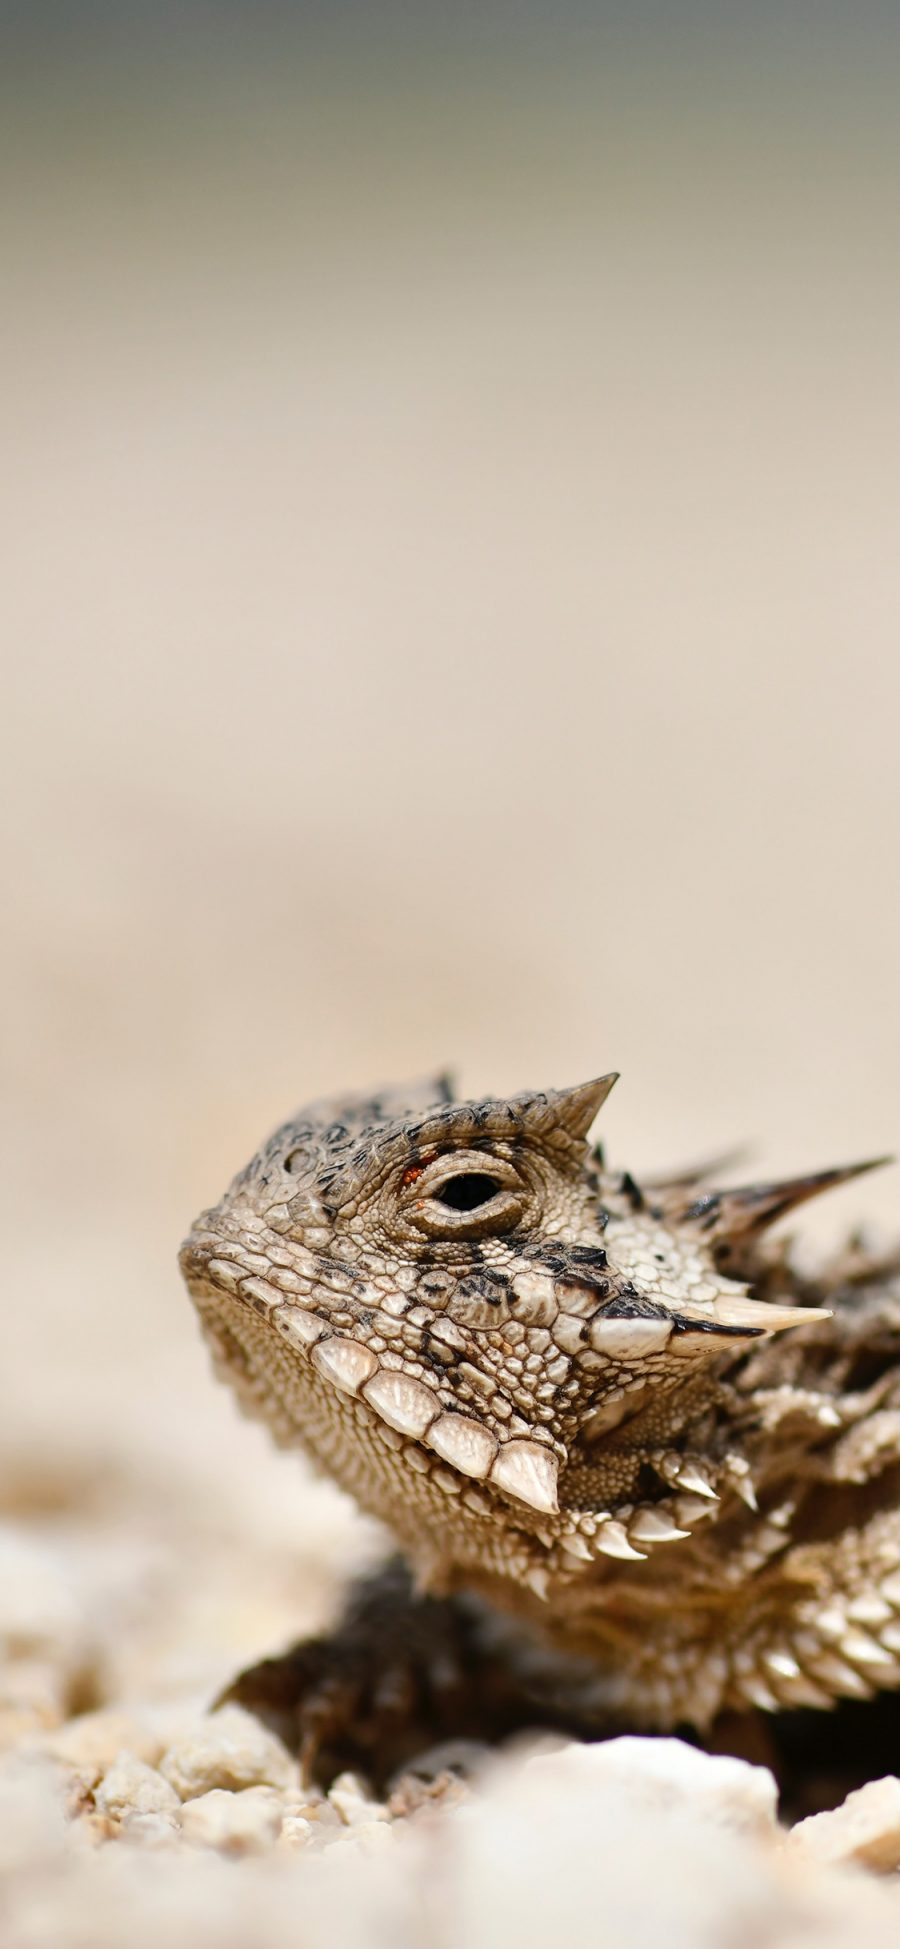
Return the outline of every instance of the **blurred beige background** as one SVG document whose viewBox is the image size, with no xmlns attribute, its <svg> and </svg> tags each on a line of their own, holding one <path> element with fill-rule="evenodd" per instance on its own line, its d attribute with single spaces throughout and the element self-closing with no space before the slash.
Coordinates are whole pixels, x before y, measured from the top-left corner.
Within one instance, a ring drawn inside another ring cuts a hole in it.
<svg viewBox="0 0 900 1949">
<path fill-rule="evenodd" d="M 119 1484 L 125 1516 L 142 1496 L 161 1540 L 176 1504 L 222 1536 L 356 1539 L 325 1489 L 303 1498 L 298 1464 L 275 1459 L 210 1382 L 174 1262 L 180 1235 L 277 1119 L 310 1095 L 455 1062 L 465 1093 L 569 1082 L 616 1065 L 624 1078 L 604 1118 L 611 1155 L 640 1171 L 750 1138 L 760 1168 L 802 1168 L 893 1147 L 900 1137 L 898 354 L 898 37 L 889 15 L 813 16 L 794 37 L 775 9 L 731 31 L 644 34 L 600 13 L 564 35 L 461 33 L 458 45 L 374 33 L 362 12 L 340 41 L 279 16 L 189 42 L 24 44 L 3 82 L 5 423 L 2 448 L 6 838 L 3 960 L 6 1350 L 0 1373 L 0 1448 L 19 1502 L 45 1515 Z M 809 1219 L 824 1239 L 862 1210 L 895 1225 L 898 1177 L 886 1172 Z"/>
</svg>

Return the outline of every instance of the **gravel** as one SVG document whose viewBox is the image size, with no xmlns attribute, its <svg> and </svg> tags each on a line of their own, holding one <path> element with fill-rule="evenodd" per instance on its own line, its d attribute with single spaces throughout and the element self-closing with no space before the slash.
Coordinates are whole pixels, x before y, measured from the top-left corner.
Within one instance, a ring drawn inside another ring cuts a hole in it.
<svg viewBox="0 0 900 1949">
<path fill-rule="evenodd" d="M 396 1948 L 545 1949 L 549 1938 L 576 1949 L 626 1942 L 633 1949 L 716 1949 L 761 1942 L 774 1949 L 895 1949 L 900 1918 L 900 1779 L 883 1778 L 787 1832 L 777 1821 L 775 1781 L 765 1767 L 699 1752 L 677 1739 L 622 1738 L 591 1747 L 549 1739 L 519 1740 L 500 1758 L 471 1743 L 433 1754 L 431 1767 L 397 1781 L 383 1800 L 354 1774 L 343 1774 L 326 1794 L 307 1784 L 281 1742 L 236 1705 L 211 1713 L 207 1703 L 241 1664 L 320 1624 L 367 1539 L 328 1490 L 292 1485 L 281 1516 L 274 1496 L 261 1534 L 251 1485 L 223 1481 L 194 1503 L 125 1473 L 107 1505 L 16 1516 L 0 1527 L 0 1892 L 6 1949 L 221 1949 L 364 1949 L 389 1940 Z M 302 1544 L 295 1539 L 297 1502 L 309 1512 Z"/>
</svg>

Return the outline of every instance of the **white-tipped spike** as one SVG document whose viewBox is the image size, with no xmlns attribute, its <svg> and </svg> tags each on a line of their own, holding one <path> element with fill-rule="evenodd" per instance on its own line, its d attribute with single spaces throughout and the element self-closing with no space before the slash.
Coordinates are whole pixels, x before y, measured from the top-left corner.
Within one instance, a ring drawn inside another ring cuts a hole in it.
<svg viewBox="0 0 900 1949">
<path fill-rule="evenodd" d="M 651 1507 L 640 1511 L 628 1526 L 628 1535 L 633 1542 L 652 1545 L 684 1538 L 691 1533 L 677 1527 L 668 1515 Z"/>
<path fill-rule="evenodd" d="M 277 1308 L 272 1317 L 274 1326 L 283 1337 L 305 1351 L 311 1347 L 327 1333 L 327 1326 L 319 1317 L 302 1308 L 284 1304 Z"/>
<path fill-rule="evenodd" d="M 466 1475 L 481 1479 L 487 1476 L 497 1450 L 496 1440 L 482 1424 L 469 1417 L 453 1413 L 444 1413 L 429 1428 L 427 1439 L 429 1446 L 454 1468 Z"/>
<path fill-rule="evenodd" d="M 797 1706 L 804 1705 L 821 1709 L 827 1707 L 829 1703 L 828 1695 L 822 1687 L 815 1685 L 805 1672 L 799 1670 L 794 1676 L 781 1675 L 777 1677 L 777 1686 L 782 1704 Z"/>
<path fill-rule="evenodd" d="M 772 1333 L 797 1326 L 813 1324 L 833 1317 L 830 1309 L 782 1306 L 737 1295 L 723 1294 L 716 1299 L 713 1316 L 719 1323 L 730 1326 L 746 1327 Z"/>
<path fill-rule="evenodd" d="M 440 1412 L 439 1405 L 430 1389 L 418 1381 L 395 1371 L 381 1370 L 364 1386 L 363 1393 L 365 1399 L 388 1425 L 403 1434 L 419 1439 L 423 1437 Z"/>
<path fill-rule="evenodd" d="M 821 1678 L 832 1692 L 846 1697 L 867 1698 L 872 1697 L 872 1689 L 858 1671 L 835 1656 L 823 1653 L 810 1663 L 813 1676 Z"/>
<path fill-rule="evenodd" d="M 756 1512 L 759 1506 L 751 1476 L 734 1476 L 732 1484 L 734 1491 L 744 1502 L 751 1511 Z"/>
<path fill-rule="evenodd" d="M 614 1519 L 602 1524 L 595 1537 L 595 1549 L 613 1558 L 632 1560 L 646 1560 L 646 1553 L 635 1549 L 629 1541 L 624 1525 L 620 1522 Z"/>
<path fill-rule="evenodd" d="M 514 1439 L 503 1443 L 490 1472 L 491 1483 L 542 1513 L 556 1513 L 558 1509 L 558 1483 L 559 1463 L 555 1455 L 546 1447 L 528 1440 Z"/>
<path fill-rule="evenodd" d="M 547 1602 L 549 1590 L 549 1579 L 547 1570 L 539 1566 L 534 1566 L 526 1574 L 525 1580 L 528 1585 L 538 1596 L 543 1601 Z"/>
<path fill-rule="evenodd" d="M 891 1620 L 893 1614 L 890 1606 L 882 1596 L 873 1590 L 857 1598 L 847 1606 L 847 1615 L 854 1623 L 879 1626 Z"/>
<path fill-rule="evenodd" d="M 741 1677 L 739 1681 L 740 1689 L 749 1702 L 758 1708 L 766 1711 L 773 1712 L 779 1709 L 779 1700 L 759 1676 L 754 1673 Z"/>
<path fill-rule="evenodd" d="M 789 1679 L 794 1679 L 800 1676 L 801 1669 L 796 1659 L 789 1653 L 783 1650 L 774 1649 L 763 1652 L 762 1659 L 767 1668 L 778 1676 Z"/>
<path fill-rule="evenodd" d="M 378 1368 L 377 1358 L 370 1350 L 351 1340 L 334 1336 L 315 1345 L 312 1350 L 311 1358 L 322 1377 L 342 1391 L 355 1395 Z"/>
<path fill-rule="evenodd" d="M 845 1613 L 837 1608 L 826 1608 L 819 1611 L 815 1620 L 815 1625 L 820 1638 L 836 1641 L 842 1637 L 846 1629 L 847 1622 Z"/>
<path fill-rule="evenodd" d="M 753 1537 L 756 1547 L 766 1557 L 775 1555 L 787 1547 L 789 1537 L 772 1521 L 762 1521 L 754 1528 Z"/>
<path fill-rule="evenodd" d="M 673 1508 L 676 1521 L 690 1532 L 696 1524 L 713 1517 L 716 1512 L 715 1503 L 706 1498 L 693 1494 L 682 1494 L 675 1499 Z"/>
<path fill-rule="evenodd" d="M 863 1631 L 856 1629 L 849 1629 L 841 1638 L 839 1648 L 843 1655 L 857 1665 L 870 1666 L 893 1664 L 894 1661 L 889 1651 Z"/>
<path fill-rule="evenodd" d="M 560 1539 L 561 1548 L 567 1553 L 580 1560 L 593 1561 L 593 1554 L 585 1538 L 578 1531 L 572 1534 L 565 1536 Z"/>
<path fill-rule="evenodd" d="M 830 1403 L 825 1402 L 819 1405 L 816 1411 L 816 1418 L 821 1426 L 831 1428 L 840 1428 L 842 1424 L 842 1418 L 838 1410 Z"/>
<path fill-rule="evenodd" d="M 639 1357 L 660 1351 L 667 1343 L 673 1332 L 673 1321 L 657 1317 L 601 1317 L 594 1320 L 589 1330 L 589 1338 L 592 1348 L 613 1358 Z"/>
<path fill-rule="evenodd" d="M 692 1493 L 715 1501 L 719 1500 L 718 1494 L 706 1477 L 696 1467 L 688 1465 L 679 1470 L 675 1478 L 678 1486 Z"/>
</svg>

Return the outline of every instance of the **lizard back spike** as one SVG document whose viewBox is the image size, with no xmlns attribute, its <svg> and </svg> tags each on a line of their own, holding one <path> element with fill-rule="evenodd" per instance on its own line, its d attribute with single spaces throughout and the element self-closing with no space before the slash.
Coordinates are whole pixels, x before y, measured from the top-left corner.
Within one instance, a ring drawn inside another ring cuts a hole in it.
<svg viewBox="0 0 900 1949">
<path fill-rule="evenodd" d="M 733 1188 L 704 1192 L 685 1203 L 670 1199 L 672 1217 L 679 1224 L 695 1227 L 711 1242 L 733 1245 L 759 1234 L 798 1206 L 826 1192 L 893 1161 L 889 1155 L 862 1161 L 778 1181 L 760 1182 Z"/>
</svg>

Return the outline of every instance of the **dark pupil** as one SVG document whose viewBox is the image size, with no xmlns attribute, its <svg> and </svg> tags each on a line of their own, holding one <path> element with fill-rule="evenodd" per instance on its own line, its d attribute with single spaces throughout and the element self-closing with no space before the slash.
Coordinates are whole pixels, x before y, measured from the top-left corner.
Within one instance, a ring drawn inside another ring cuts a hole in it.
<svg viewBox="0 0 900 1949">
<path fill-rule="evenodd" d="M 492 1199 L 502 1187 L 493 1178 L 486 1174 L 472 1172 L 460 1174 L 450 1179 L 436 1195 L 436 1200 L 449 1208 L 459 1211 L 471 1211 Z"/>
</svg>

